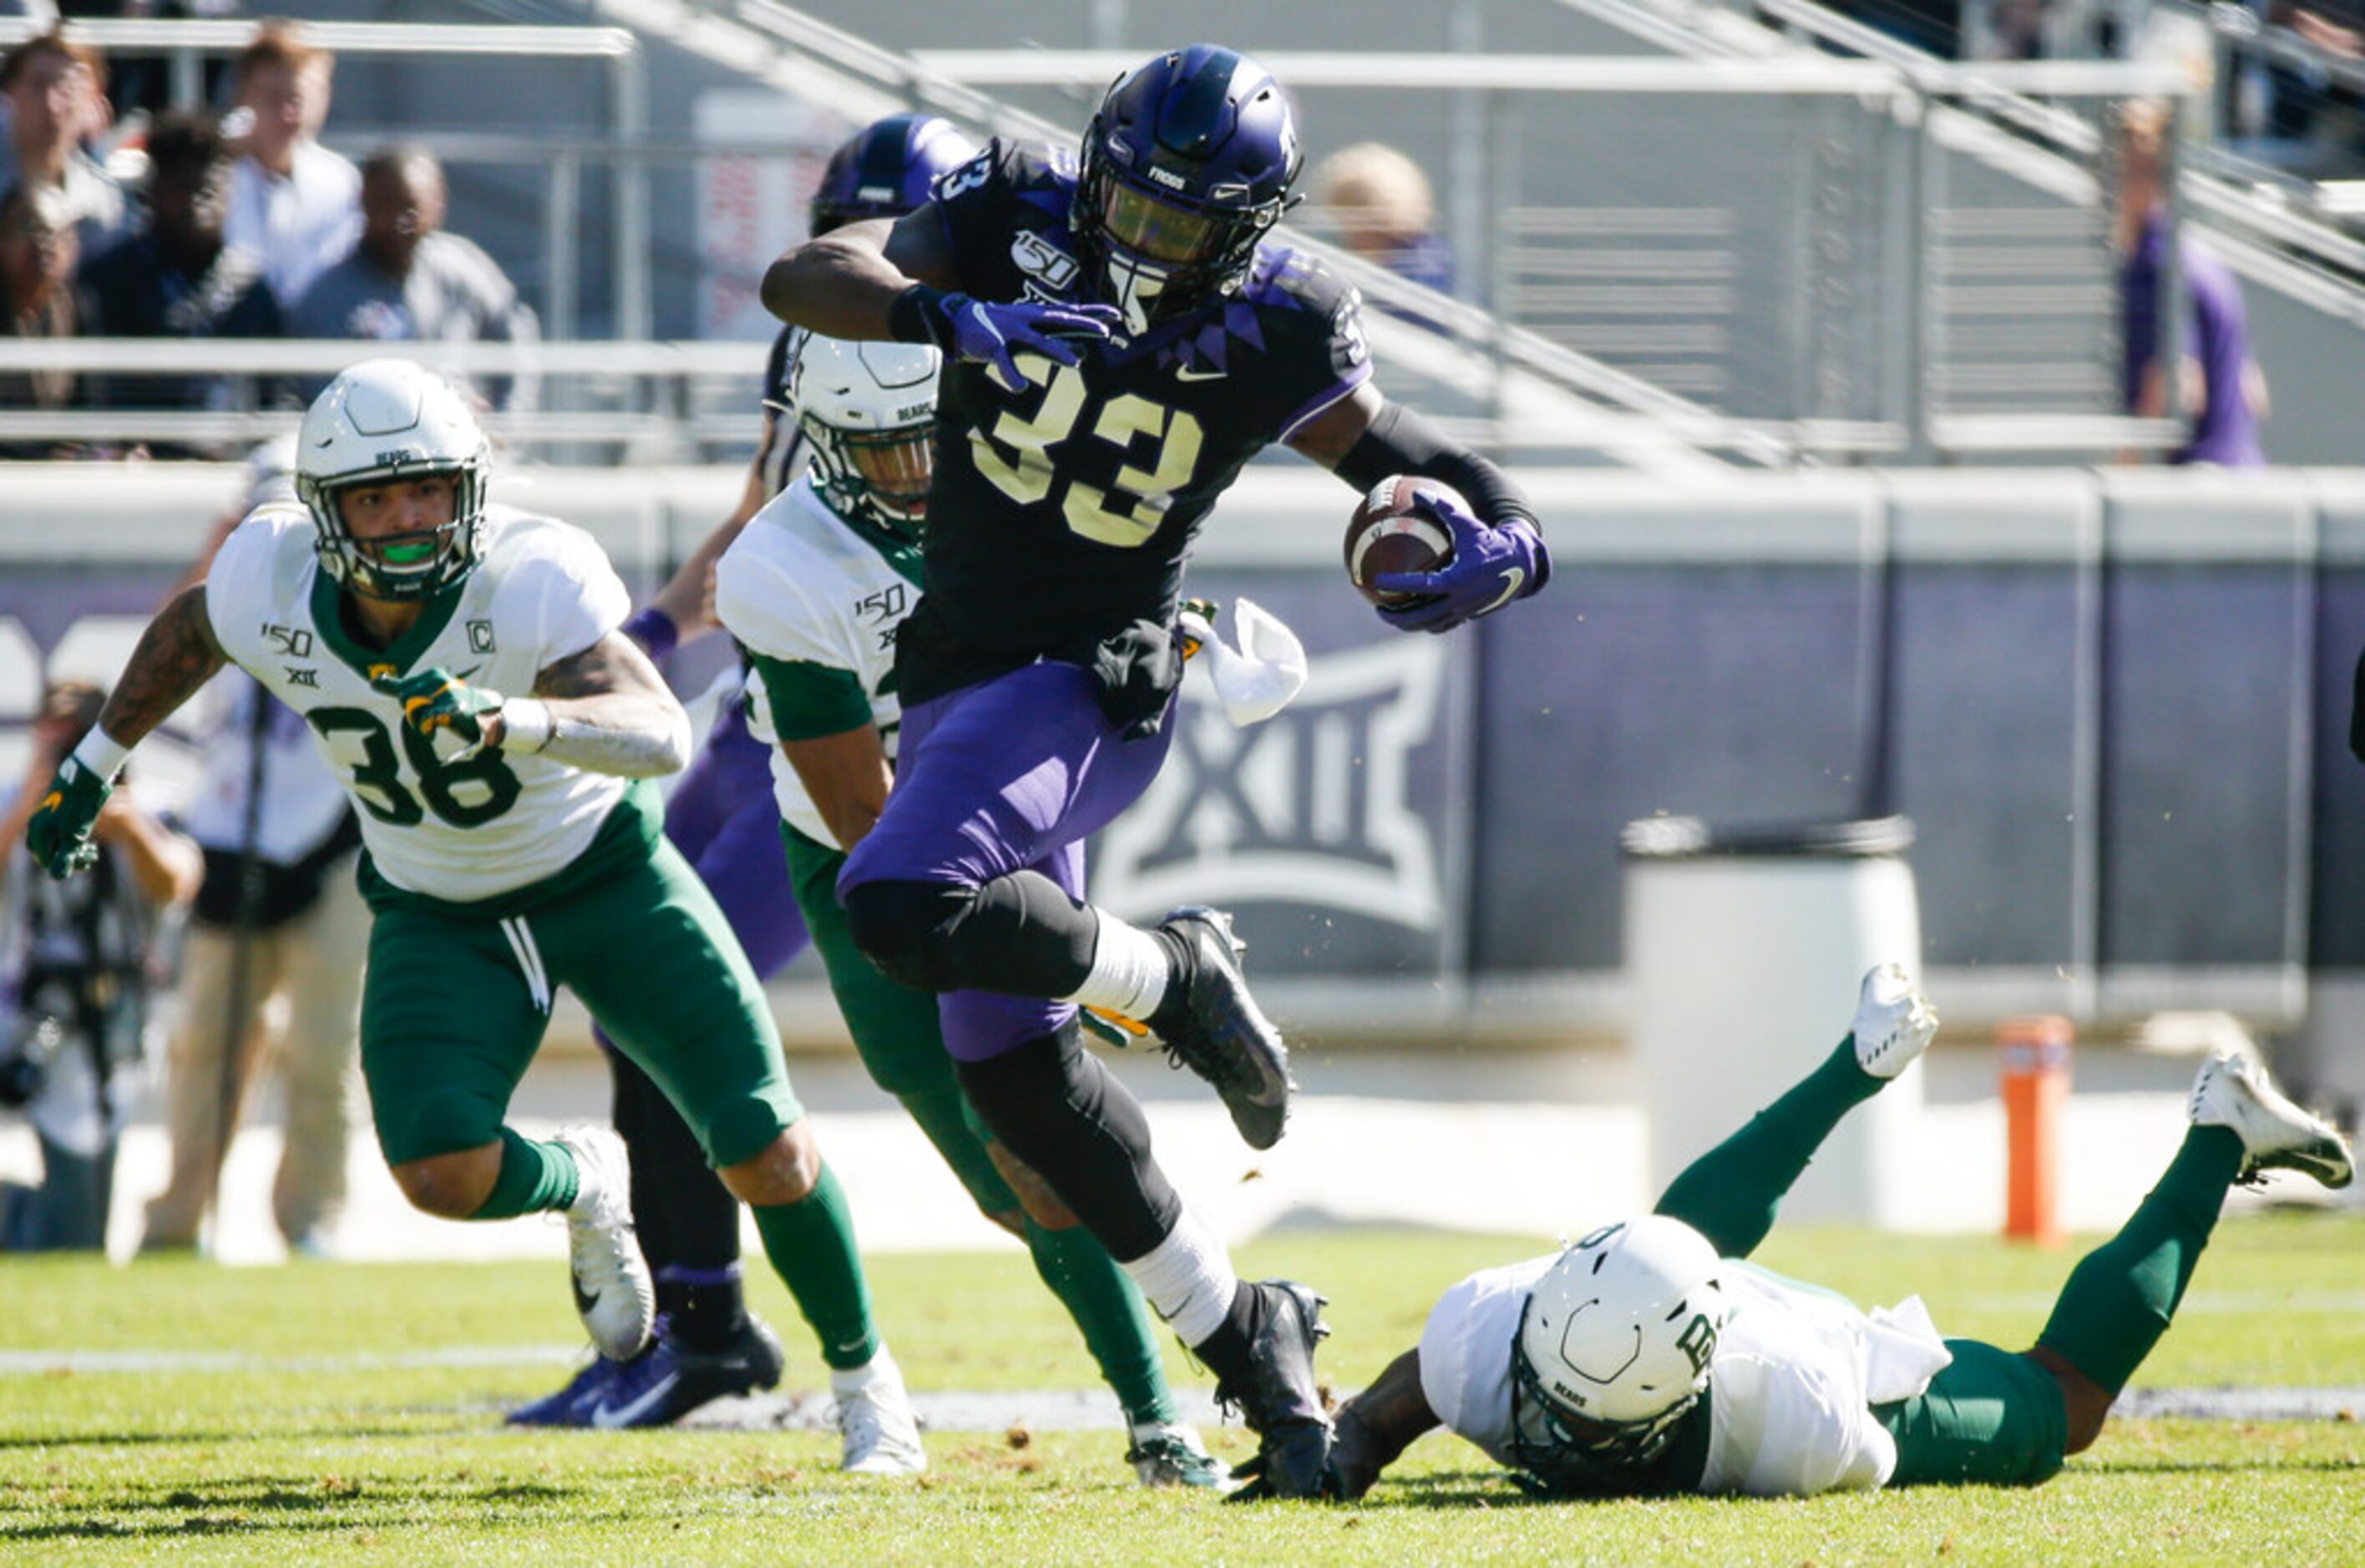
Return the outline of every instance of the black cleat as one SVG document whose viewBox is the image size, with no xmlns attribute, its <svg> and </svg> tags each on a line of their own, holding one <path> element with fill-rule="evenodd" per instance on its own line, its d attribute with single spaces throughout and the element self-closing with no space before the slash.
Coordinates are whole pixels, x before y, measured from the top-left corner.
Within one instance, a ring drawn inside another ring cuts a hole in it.
<svg viewBox="0 0 2365 1568">
<path fill-rule="evenodd" d="M 723 1347 L 712 1352 L 691 1349 L 668 1333 L 661 1332 L 640 1356 L 619 1366 L 605 1386 L 582 1408 L 579 1424 L 601 1429 L 669 1427 L 694 1410 L 716 1399 L 776 1387 L 783 1372 L 783 1351 L 773 1333 L 759 1320 L 749 1315 L 740 1331 Z"/>
<path fill-rule="evenodd" d="M 1218 1383 L 1216 1399 L 1235 1408 L 1261 1439 L 1259 1452 L 1239 1473 L 1254 1476 L 1252 1484 L 1231 1494 L 1229 1500 L 1249 1501 L 1270 1497 L 1307 1498 L 1323 1495 L 1333 1430 L 1315 1379 L 1316 1345 L 1330 1331 L 1317 1317 L 1324 1299 L 1304 1285 L 1285 1281 L 1263 1281 L 1246 1285 L 1259 1295 L 1258 1323 L 1250 1340 L 1250 1366 L 1246 1377 Z"/>
<path fill-rule="evenodd" d="M 1159 927 L 1182 942 L 1194 959 L 1185 994 L 1161 1006 L 1153 1025 L 1169 1054 L 1216 1087 L 1243 1138 L 1253 1149 L 1271 1149 L 1283 1135 L 1294 1082 L 1288 1072 L 1286 1046 L 1250 996 L 1237 956 L 1245 946 L 1234 936 L 1229 914 L 1205 906 L 1186 906 L 1171 912 Z"/>
</svg>

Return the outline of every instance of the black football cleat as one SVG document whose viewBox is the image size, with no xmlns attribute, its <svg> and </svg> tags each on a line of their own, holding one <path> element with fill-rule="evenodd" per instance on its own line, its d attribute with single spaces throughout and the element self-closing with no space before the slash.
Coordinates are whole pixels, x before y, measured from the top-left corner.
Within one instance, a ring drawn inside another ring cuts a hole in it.
<svg viewBox="0 0 2365 1568">
<path fill-rule="evenodd" d="M 1324 1299 L 1304 1285 L 1285 1281 L 1263 1281 L 1246 1285 L 1260 1295 L 1257 1326 L 1250 1341 L 1250 1367 L 1244 1377 L 1221 1381 L 1216 1388 L 1217 1400 L 1235 1408 L 1261 1439 L 1257 1455 L 1240 1471 L 1254 1480 L 1228 1495 L 1232 1501 L 1321 1497 L 1326 1486 L 1332 1430 L 1316 1380 L 1314 1362 L 1317 1344 L 1330 1332 L 1317 1316 Z"/>
<path fill-rule="evenodd" d="M 1192 975 L 1184 995 L 1161 1005 L 1152 1025 L 1170 1056 L 1215 1086 L 1242 1137 L 1253 1149 L 1271 1149 L 1283 1135 L 1294 1082 L 1289 1074 L 1286 1046 L 1250 993 L 1238 957 L 1245 946 L 1234 936 L 1229 914 L 1205 906 L 1186 906 L 1171 912 L 1159 927 L 1182 942 L 1193 955 Z"/>
<path fill-rule="evenodd" d="M 667 1427 L 715 1399 L 777 1387 L 784 1366 L 782 1348 L 767 1326 L 750 1315 L 738 1333 L 718 1350 L 693 1350 L 662 1328 L 641 1356 L 619 1365 L 608 1383 L 583 1407 L 578 1424 L 603 1429 Z"/>
</svg>

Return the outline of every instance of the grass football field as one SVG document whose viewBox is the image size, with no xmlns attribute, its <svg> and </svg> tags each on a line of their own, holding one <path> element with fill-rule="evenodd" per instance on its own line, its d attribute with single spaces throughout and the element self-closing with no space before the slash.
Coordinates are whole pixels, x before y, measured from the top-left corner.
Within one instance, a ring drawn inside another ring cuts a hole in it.
<svg viewBox="0 0 2365 1568">
<path fill-rule="evenodd" d="M 144 1261 L 128 1270 L 73 1261 L 0 1260 L 0 1562 L 185 1562 L 960 1563 L 1683 1562 L 2355 1562 L 2365 1557 L 2365 1431 L 2357 1421 L 2123 1420 L 2052 1484 L 2033 1492 L 1931 1490 L 1770 1503 L 1696 1499 L 1630 1504 L 1534 1504 L 1459 1440 L 1433 1434 L 1360 1506 L 1222 1506 L 1210 1497 L 1138 1491 L 1115 1431 L 932 1431 L 932 1473 L 920 1482 L 857 1482 L 835 1473 L 835 1436 L 816 1431 L 517 1432 L 502 1428 L 501 1409 L 554 1388 L 568 1371 L 550 1349 L 579 1338 L 559 1264 L 336 1265 L 230 1271 L 194 1260 Z M 2139 1377 L 2138 1387 L 2365 1388 L 2365 1217 L 2293 1213 L 2231 1220 L 2222 1226 L 2176 1325 Z M 871 1273 L 888 1333 L 914 1391 L 1076 1390 L 1093 1383 L 1091 1364 L 1021 1254 L 877 1258 Z M 2021 1345 L 2033 1337 L 2076 1252 L 2031 1252 L 1984 1240 L 1778 1229 L 1760 1260 L 1872 1304 L 1920 1291 L 1944 1330 Z M 1242 1272 L 1289 1272 L 1333 1296 L 1325 1374 L 1340 1390 L 1359 1386 L 1415 1338 L 1436 1293 L 1469 1270 L 1542 1250 L 1536 1239 L 1346 1230 L 1275 1236 L 1241 1250 Z M 785 1293 L 767 1276 L 750 1293 L 790 1347 L 788 1387 L 818 1388 L 823 1378 Z M 1207 1435 L 1237 1461 L 1250 1445 L 1237 1427 Z M 1179 1383 L 1205 1384 L 1176 1351 L 1170 1367 Z"/>
</svg>

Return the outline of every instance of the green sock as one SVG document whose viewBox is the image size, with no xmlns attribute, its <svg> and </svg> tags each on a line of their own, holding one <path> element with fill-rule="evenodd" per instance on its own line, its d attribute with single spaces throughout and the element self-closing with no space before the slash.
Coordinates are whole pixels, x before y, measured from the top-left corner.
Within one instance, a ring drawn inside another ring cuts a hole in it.
<svg viewBox="0 0 2365 1568">
<path fill-rule="evenodd" d="M 1805 1170 L 1817 1149 L 1848 1111 L 1874 1096 L 1888 1081 L 1866 1072 L 1856 1062 L 1851 1035 L 1812 1072 L 1733 1135 L 1693 1161 L 1668 1187 L 1654 1212 L 1687 1222 L 1704 1236 L 1722 1257 L 1745 1258 L 1761 1243 L 1774 1223 L 1780 1202 Z"/>
<path fill-rule="evenodd" d="M 1138 1288 L 1095 1238 L 1081 1225 L 1063 1230 L 1050 1230 L 1030 1218 L 1026 1222 L 1026 1238 L 1038 1273 L 1066 1307 L 1132 1425 L 1177 1421 L 1181 1414 L 1165 1379 L 1153 1332 L 1153 1323 Z"/>
<path fill-rule="evenodd" d="M 2238 1136 L 2225 1126 L 2195 1126 L 2187 1137 L 2165 1174 L 2117 1235 L 2075 1266 L 2038 1340 L 2115 1397 L 2167 1329 L 2218 1217 L 2227 1190 L 2239 1174 L 2247 1154 Z"/>
<path fill-rule="evenodd" d="M 504 1219 L 532 1213 L 566 1210 L 577 1200 L 579 1178 L 573 1154 L 559 1143 L 530 1140 L 504 1126 L 501 1131 L 501 1160 L 496 1182 L 482 1205 L 469 1218 L 480 1220 Z"/>
<path fill-rule="evenodd" d="M 767 1256 L 820 1339 L 824 1361 L 834 1370 L 851 1371 L 873 1360 L 881 1344 L 844 1192 L 831 1170 L 824 1165 L 812 1193 L 795 1204 L 752 1207 Z"/>
</svg>

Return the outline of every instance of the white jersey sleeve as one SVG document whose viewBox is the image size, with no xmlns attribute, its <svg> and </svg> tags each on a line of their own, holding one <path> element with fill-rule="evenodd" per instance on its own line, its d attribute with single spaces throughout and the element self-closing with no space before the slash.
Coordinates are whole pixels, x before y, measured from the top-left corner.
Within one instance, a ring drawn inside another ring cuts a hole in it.
<svg viewBox="0 0 2365 1568">
<path fill-rule="evenodd" d="M 1558 1254 L 1549 1254 L 1513 1265 L 1480 1271 L 1453 1285 L 1440 1298 L 1427 1320 L 1418 1347 L 1419 1375 L 1425 1400 L 1440 1422 L 1503 1464 L 1515 1467 L 1512 1350 L 1528 1297 Z"/>
<path fill-rule="evenodd" d="M 496 619 L 528 626 L 532 644 L 542 651 L 544 666 L 582 653 L 622 626 L 631 612 L 630 595 L 603 552 L 588 535 L 568 525 L 543 520 L 541 528 L 503 530 L 484 565 L 494 572 Z"/>
<path fill-rule="evenodd" d="M 715 601 L 717 618 L 751 653 L 770 659 L 813 666 L 851 676 L 866 695 L 887 756 L 894 757 L 901 714 L 893 680 L 895 635 L 919 598 L 919 589 L 880 549 L 834 513 L 803 477 L 758 512 L 716 566 Z M 748 678 L 749 731 L 770 747 L 775 796 L 784 822 L 819 844 L 839 848 L 822 814 L 779 746 L 763 677 L 758 670 Z"/>
<path fill-rule="evenodd" d="M 838 611 L 846 574 L 805 536 L 788 528 L 750 523 L 716 565 L 714 608 L 720 622 L 751 652 L 779 660 L 810 663 L 861 675 L 863 659 L 846 618 Z"/>
</svg>

